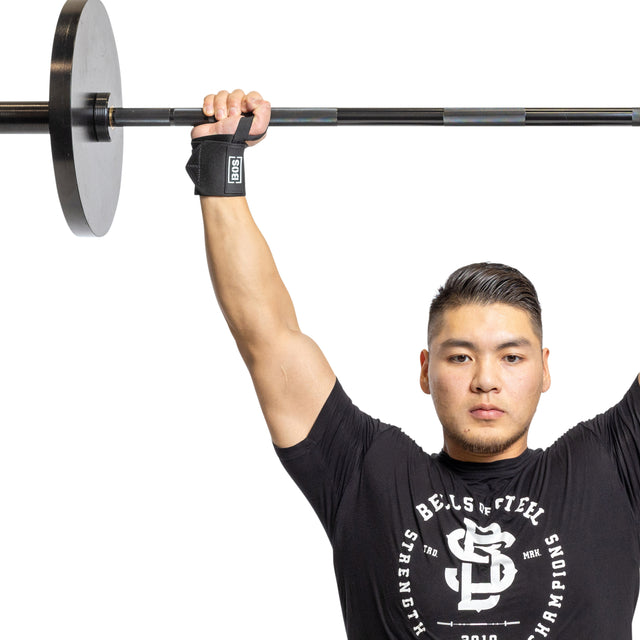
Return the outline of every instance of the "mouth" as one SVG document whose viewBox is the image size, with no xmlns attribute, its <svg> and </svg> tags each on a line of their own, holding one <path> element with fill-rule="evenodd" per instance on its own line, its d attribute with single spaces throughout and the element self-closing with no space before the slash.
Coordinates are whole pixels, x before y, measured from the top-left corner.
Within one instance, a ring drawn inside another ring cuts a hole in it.
<svg viewBox="0 0 640 640">
<path fill-rule="evenodd" d="M 481 420 L 494 420 L 499 418 L 503 416 L 505 412 L 498 407 L 491 405 L 486 404 L 482 404 L 474 407 L 470 410 L 471 415 L 475 418 Z"/>
</svg>

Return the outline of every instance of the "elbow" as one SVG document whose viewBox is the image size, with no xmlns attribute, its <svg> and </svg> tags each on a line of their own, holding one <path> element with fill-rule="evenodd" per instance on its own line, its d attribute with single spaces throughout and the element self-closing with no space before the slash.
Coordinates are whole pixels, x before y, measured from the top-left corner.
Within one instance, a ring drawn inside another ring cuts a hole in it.
<svg viewBox="0 0 640 640">
<path fill-rule="evenodd" d="M 259 316 L 246 319 L 240 319 L 233 323 L 228 321 L 229 328 L 244 362 L 250 367 L 255 363 L 257 359 L 265 355 L 263 354 L 276 352 L 286 339 L 294 334 L 299 334 L 300 330 L 295 318 L 285 318 L 275 317 L 270 314 L 260 314 Z"/>
</svg>

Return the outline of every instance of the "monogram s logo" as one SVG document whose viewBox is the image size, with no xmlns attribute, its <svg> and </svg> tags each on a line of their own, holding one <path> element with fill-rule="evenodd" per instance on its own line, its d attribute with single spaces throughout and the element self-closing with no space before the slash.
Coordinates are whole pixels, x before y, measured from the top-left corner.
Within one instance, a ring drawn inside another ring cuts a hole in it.
<svg viewBox="0 0 640 640">
<path fill-rule="evenodd" d="M 449 549 L 462 563 L 461 569 L 451 568 L 445 569 L 445 581 L 450 588 L 460 594 L 459 610 L 474 610 L 478 612 L 495 607 L 499 603 L 500 594 L 512 585 L 517 571 L 511 558 L 503 554 L 501 550 L 510 548 L 516 540 L 510 533 L 502 531 L 497 523 L 483 528 L 465 517 L 464 522 L 466 529 L 457 529 L 447 536 Z"/>
</svg>

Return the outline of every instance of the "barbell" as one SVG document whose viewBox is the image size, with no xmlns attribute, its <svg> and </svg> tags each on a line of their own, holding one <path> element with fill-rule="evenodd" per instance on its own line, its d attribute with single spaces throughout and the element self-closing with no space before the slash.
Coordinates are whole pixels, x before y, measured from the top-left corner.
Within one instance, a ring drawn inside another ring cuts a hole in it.
<svg viewBox="0 0 640 640">
<path fill-rule="evenodd" d="M 67 0 L 60 13 L 54 37 L 51 60 L 49 102 L 0 102 L 0 133 L 49 133 L 58 195 L 68 225 L 75 234 L 82 236 L 104 236 L 113 222 L 120 192 L 123 149 L 122 128 L 133 126 L 192 126 L 215 122 L 214 117 L 205 117 L 201 109 L 149 108 L 122 108 L 121 80 L 116 44 L 108 14 L 100 0 Z M 272 110 L 271 126 L 400 125 L 491 126 L 554 125 L 640 125 L 640 108 L 603 109 L 437 108 L 277 108 Z"/>
</svg>

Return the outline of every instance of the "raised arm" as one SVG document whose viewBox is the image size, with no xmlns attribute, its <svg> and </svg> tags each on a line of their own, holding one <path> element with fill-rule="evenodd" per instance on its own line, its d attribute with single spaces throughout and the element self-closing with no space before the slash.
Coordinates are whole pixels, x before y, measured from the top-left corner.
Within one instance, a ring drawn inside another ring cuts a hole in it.
<svg viewBox="0 0 640 640">
<path fill-rule="evenodd" d="M 269 247 L 254 221 L 245 197 L 201 197 L 207 256 L 211 278 L 218 302 L 252 378 L 273 442 L 280 447 L 292 446 L 305 438 L 335 383 L 335 376 L 319 347 L 300 330 L 292 301 L 279 275 Z M 208 135 L 235 133 L 241 113 L 254 113 L 254 119 L 250 133 L 255 136 L 266 131 L 270 115 L 270 105 L 254 92 L 246 95 L 238 90 L 230 94 L 223 92 L 205 97 L 204 109 L 207 114 L 215 114 L 218 123 L 194 128 L 193 138 Z"/>
</svg>

